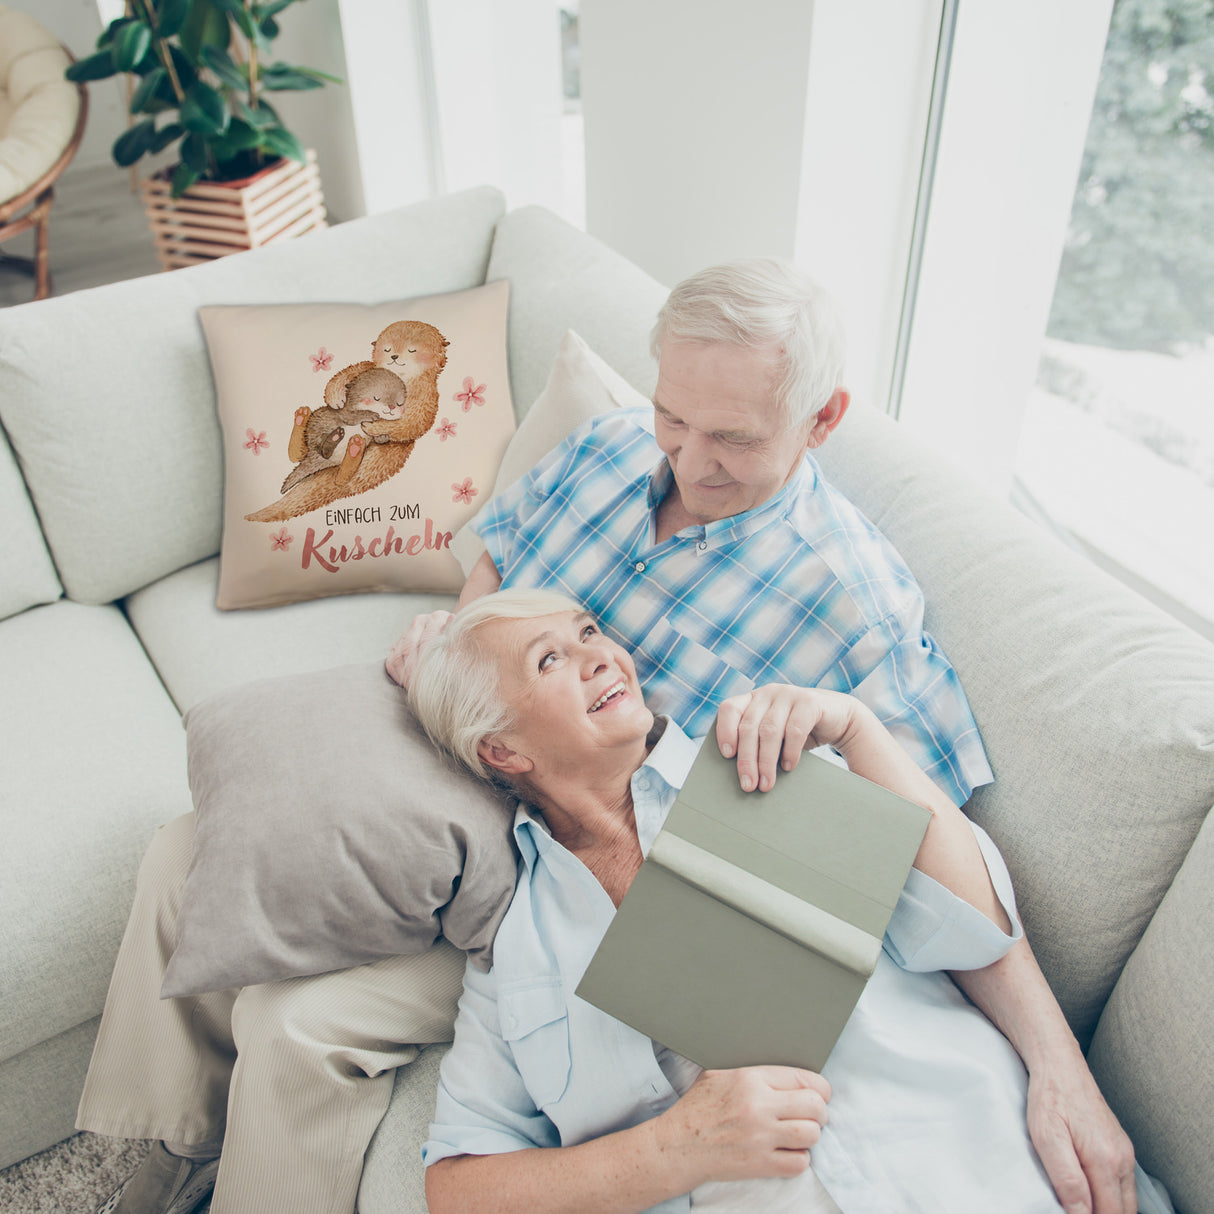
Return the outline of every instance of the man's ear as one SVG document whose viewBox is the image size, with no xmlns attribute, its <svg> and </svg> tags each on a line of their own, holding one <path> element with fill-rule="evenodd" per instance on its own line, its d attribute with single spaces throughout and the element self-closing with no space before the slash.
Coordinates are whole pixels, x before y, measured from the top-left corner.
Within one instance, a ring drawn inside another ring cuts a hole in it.
<svg viewBox="0 0 1214 1214">
<path fill-rule="evenodd" d="M 820 447 L 843 418 L 850 404 L 850 394 L 846 389 L 840 388 L 834 392 L 829 400 L 819 411 L 811 427 L 807 443 L 810 449 Z"/>
<path fill-rule="evenodd" d="M 478 743 L 477 752 L 482 761 L 488 766 L 505 774 L 514 775 L 523 774 L 532 770 L 533 764 L 529 758 L 503 744 L 500 740 L 485 739 Z"/>
</svg>

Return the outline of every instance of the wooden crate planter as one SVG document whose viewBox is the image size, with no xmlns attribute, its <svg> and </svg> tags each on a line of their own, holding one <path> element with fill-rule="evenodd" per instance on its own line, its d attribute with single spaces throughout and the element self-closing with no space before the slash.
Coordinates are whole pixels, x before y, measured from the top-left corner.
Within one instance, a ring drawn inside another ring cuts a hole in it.
<svg viewBox="0 0 1214 1214">
<path fill-rule="evenodd" d="M 179 198 L 172 198 L 169 177 L 157 175 L 142 181 L 141 190 L 160 264 L 166 270 L 200 263 L 326 227 L 324 200 L 314 152 L 309 151 L 307 164 L 285 159 L 242 181 L 192 184 Z"/>
</svg>

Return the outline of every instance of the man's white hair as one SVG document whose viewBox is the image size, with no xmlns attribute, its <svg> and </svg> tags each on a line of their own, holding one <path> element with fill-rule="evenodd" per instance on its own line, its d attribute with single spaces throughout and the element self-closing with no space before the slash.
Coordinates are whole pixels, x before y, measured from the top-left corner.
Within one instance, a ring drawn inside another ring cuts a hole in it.
<svg viewBox="0 0 1214 1214">
<path fill-rule="evenodd" d="M 832 299 L 814 280 L 790 264 L 773 259 L 748 259 L 721 264 L 702 270 L 676 285 L 660 311 L 651 336 L 651 352 L 658 359 L 665 341 L 737 345 L 760 349 L 774 347 L 779 351 L 774 365 L 778 378 L 776 400 L 789 426 L 799 426 L 818 413 L 842 384 L 846 350 L 844 329 Z"/>
<path fill-rule="evenodd" d="M 513 712 L 500 693 L 498 669 L 476 637 L 479 630 L 495 620 L 534 618 L 566 612 L 583 612 L 582 606 L 562 594 L 543 589 L 511 589 L 489 594 L 466 605 L 455 614 L 444 630 L 420 649 L 408 690 L 409 705 L 432 742 L 484 779 L 496 780 L 496 773 L 483 762 L 478 753 L 478 744 L 509 729 L 515 720 Z"/>
</svg>

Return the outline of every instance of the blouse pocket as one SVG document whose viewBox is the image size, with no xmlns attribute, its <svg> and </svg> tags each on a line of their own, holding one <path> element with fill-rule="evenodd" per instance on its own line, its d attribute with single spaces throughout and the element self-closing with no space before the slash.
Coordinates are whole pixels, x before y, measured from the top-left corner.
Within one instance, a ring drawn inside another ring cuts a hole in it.
<svg viewBox="0 0 1214 1214">
<path fill-rule="evenodd" d="M 509 1044 L 521 1077 L 535 1104 L 542 1109 L 559 1101 L 567 1089 L 571 1067 L 568 1011 L 559 977 L 514 984 L 499 991 L 499 1004 L 503 1039 Z"/>
</svg>

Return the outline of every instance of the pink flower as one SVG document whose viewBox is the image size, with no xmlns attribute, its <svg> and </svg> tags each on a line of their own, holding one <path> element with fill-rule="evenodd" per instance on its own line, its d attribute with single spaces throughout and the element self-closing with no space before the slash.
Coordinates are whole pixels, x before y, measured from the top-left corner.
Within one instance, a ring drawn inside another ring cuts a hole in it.
<svg viewBox="0 0 1214 1214">
<path fill-rule="evenodd" d="M 458 503 L 471 504 L 472 497 L 478 493 L 477 489 L 473 487 L 471 478 L 469 477 L 460 484 L 453 483 L 451 487 L 454 491 L 452 501 Z"/>
<path fill-rule="evenodd" d="M 317 354 L 309 355 L 313 368 L 313 372 L 328 371 L 332 361 L 333 355 L 322 346 L 319 350 Z"/>
<path fill-rule="evenodd" d="M 444 417 L 440 425 L 435 428 L 435 432 L 442 442 L 449 438 L 455 437 L 457 428 L 456 423 L 451 422 L 448 418 Z"/>
<path fill-rule="evenodd" d="M 255 433 L 251 427 L 246 429 L 247 441 L 243 445 L 246 449 L 250 449 L 256 455 L 260 454 L 261 449 L 266 448 L 270 445 L 265 431 Z"/>
<path fill-rule="evenodd" d="M 473 404 L 480 406 L 485 405 L 484 393 L 486 389 L 486 384 L 475 385 L 472 377 L 465 377 L 463 381 L 463 391 L 455 394 L 454 399 L 462 403 L 462 407 L 465 412 L 470 411 Z"/>
<path fill-rule="evenodd" d="M 287 530 L 285 526 L 277 532 L 271 533 L 270 538 L 272 551 L 287 551 L 294 538 Z"/>
</svg>

